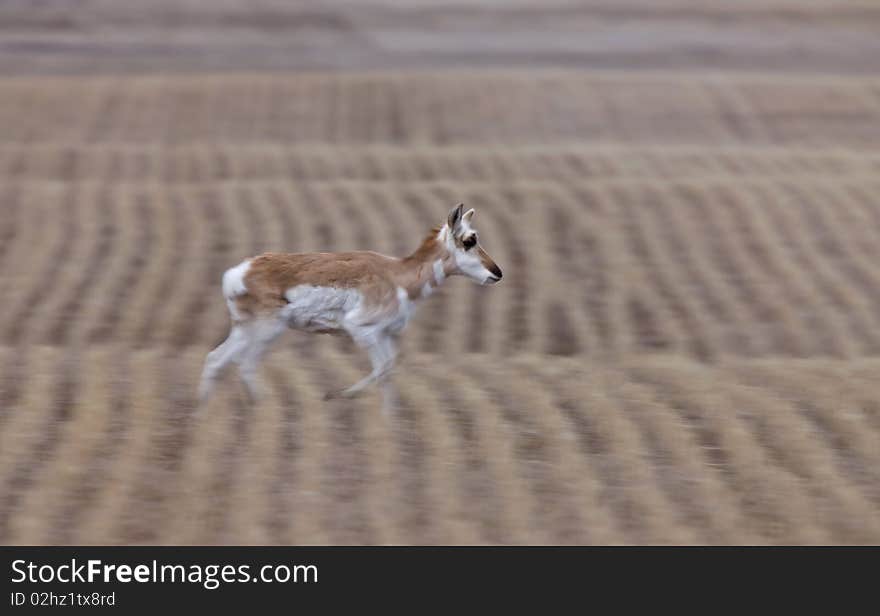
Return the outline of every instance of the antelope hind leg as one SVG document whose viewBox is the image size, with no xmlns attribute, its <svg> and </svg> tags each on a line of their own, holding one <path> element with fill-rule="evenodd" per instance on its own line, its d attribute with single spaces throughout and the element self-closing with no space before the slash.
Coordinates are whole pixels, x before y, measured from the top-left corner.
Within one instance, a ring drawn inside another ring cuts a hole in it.
<svg viewBox="0 0 880 616">
<path fill-rule="evenodd" d="M 227 339 L 207 355 L 198 391 L 199 401 L 205 402 L 211 397 L 218 375 L 226 366 L 234 361 L 246 347 L 245 335 L 240 326 L 234 325 L 231 329 Z"/>
<path fill-rule="evenodd" d="M 238 355 L 239 373 L 247 391 L 250 402 L 257 402 L 262 396 L 262 388 L 257 373 L 258 366 L 273 342 L 285 331 L 286 325 L 283 320 L 269 319 L 258 321 L 250 323 L 247 330 L 247 339 L 246 348 Z"/>
</svg>

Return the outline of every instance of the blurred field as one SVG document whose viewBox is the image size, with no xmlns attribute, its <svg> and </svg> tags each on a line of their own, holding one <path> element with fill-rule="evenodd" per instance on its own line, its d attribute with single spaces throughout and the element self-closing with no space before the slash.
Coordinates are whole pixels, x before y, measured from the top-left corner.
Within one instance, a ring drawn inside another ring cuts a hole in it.
<svg viewBox="0 0 880 616">
<path fill-rule="evenodd" d="M 880 535 L 880 77 L 763 73 L 531 70 L 449 71 L 401 73 L 253 73 L 117 76 L 24 76 L 0 78 L 0 434 L 0 543 L 878 543 Z M 371 249 L 403 255 L 459 200 L 475 208 L 482 242 L 506 273 L 502 284 L 486 289 L 455 278 L 422 307 L 406 337 L 396 380 L 403 399 L 397 417 L 384 421 L 375 391 L 353 401 L 322 401 L 324 391 L 353 382 L 367 371 L 367 361 L 344 340 L 290 333 L 261 371 L 270 395 L 251 406 L 232 373 L 206 408 L 196 415 L 195 388 L 204 355 L 225 336 L 228 316 L 218 288 L 221 272 L 244 257 L 264 250 Z"/>
<path fill-rule="evenodd" d="M 131 3 L 114 0 L 0 0 L 0 74 L 161 72 L 332 70 L 389 70 L 521 67 L 694 70 L 700 68 L 857 74 L 876 74 L 880 44 L 880 6 L 873 0 L 738 0 L 731 2 L 696 0 L 146 0 Z"/>
</svg>

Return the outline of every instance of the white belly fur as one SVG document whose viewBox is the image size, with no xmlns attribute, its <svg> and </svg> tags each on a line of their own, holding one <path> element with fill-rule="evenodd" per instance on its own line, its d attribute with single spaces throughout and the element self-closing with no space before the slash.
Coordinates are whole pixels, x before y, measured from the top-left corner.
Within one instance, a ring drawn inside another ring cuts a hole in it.
<svg viewBox="0 0 880 616">
<path fill-rule="evenodd" d="M 343 329 L 347 318 L 361 309 L 363 301 L 361 293 L 355 289 L 346 289 L 307 285 L 299 285 L 288 290 L 284 295 L 289 303 L 282 309 L 281 316 L 291 328 L 307 331 L 323 331 Z"/>
<path fill-rule="evenodd" d="M 303 331 L 322 332 L 341 330 L 360 336 L 387 330 L 393 333 L 400 332 L 406 325 L 414 312 L 415 304 L 409 299 L 405 290 L 400 287 L 397 292 L 396 305 L 392 306 L 369 309 L 364 305 L 363 295 L 356 289 L 348 289 L 308 285 L 299 285 L 288 290 L 285 294 L 288 304 L 282 308 L 280 315 L 289 327 Z"/>
</svg>

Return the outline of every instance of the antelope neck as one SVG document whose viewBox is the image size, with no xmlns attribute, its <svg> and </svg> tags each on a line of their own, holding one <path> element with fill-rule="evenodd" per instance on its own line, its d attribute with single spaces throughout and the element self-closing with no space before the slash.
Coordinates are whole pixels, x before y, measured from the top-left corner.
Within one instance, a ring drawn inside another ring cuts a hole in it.
<svg viewBox="0 0 880 616">
<path fill-rule="evenodd" d="M 440 286 L 449 274 L 447 266 L 447 255 L 444 246 L 434 238 L 429 238 L 410 256 L 401 260 L 401 267 L 400 286 L 405 289 L 410 299 L 419 299 L 429 297 L 435 289 Z"/>
</svg>

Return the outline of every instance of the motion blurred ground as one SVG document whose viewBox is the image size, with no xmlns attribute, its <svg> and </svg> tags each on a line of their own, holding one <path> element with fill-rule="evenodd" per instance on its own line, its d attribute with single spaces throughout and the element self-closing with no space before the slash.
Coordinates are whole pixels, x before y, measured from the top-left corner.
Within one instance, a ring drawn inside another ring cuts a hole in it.
<svg viewBox="0 0 880 616">
<path fill-rule="evenodd" d="M 0 2 L 0 286 L 0 542 L 23 543 L 873 543 L 880 541 L 880 82 L 880 8 L 868 2 L 701 3 L 483 3 L 477 8 L 440 2 L 394 3 L 166 2 L 140 3 Z M 392 421 L 383 420 L 374 392 L 358 400 L 323 402 L 322 392 L 355 381 L 367 364 L 345 341 L 290 333 L 262 371 L 270 395 L 249 406 L 232 374 L 209 406 L 196 415 L 195 388 L 204 355 L 224 336 L 228 323 L 218 281 L 223 269 L 258 251 L 368 248 L 402 255 L 459 200 L 475 208 L 483 243 L 505 271 L 504 284 L 485 289 L 454 279 L 424 306 L 408 334 L 398 375 L 402 406 Z"/>
</svg>

